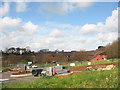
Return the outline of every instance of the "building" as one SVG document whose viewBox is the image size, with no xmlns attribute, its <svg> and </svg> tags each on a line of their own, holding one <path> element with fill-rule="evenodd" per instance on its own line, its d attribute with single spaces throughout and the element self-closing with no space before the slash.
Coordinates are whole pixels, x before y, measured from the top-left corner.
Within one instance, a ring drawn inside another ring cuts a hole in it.
<svg viewBox="0 0 120 90">
<path fill-rule="evenodd" d="M 97 50 L 99 51 L 92 52 L 91 59 L 90 57 L 89 61 L 98 61 L 107 60 L 107 56 L 105 52 L 103 51 Z"/>
<path fill-rule="evenodd" d="M 61 51 L 47 51 L 45 52 L 40 52 L 34 53 L 33 57 L 33 61 L 38 62 L 38 61 L 47 62 L 45 61 L 52 62 L 64 62 L 75 61 L 75 59 L 73 57 L 74 54 L 78 52 L 76 51 L 67 52 Z M 86 60 L 91 61 L 96 61 L 107 60 L 107 56 L 105 52 L 104 51 L 96 50 L 94 51 L 85 51 L 87 52 L 85 56 L 84 57 L 86 57 Z M 82 57 L 84 56 L 80 56 Z"/>
<path fill-rule="evenodd" d="M 53 61 L 55 62 L 62 61 L 60 62 L 65 61 L 70 61 L 71 59 L 72 53 L 74 52 L 68 52 L 60 51 L 62 52 L 58 51 L 48 51 L 44 52 L 38 52 L 33 54 L 33 58 L 34 60 L 33 61 L 37 62 L 37 61 L 41 59 L 41 60 L 46 60 L 50 62 L 54 62 Z M 43 61 L 43 62 L 44 62 L 45 61 Z"/>
</svg>

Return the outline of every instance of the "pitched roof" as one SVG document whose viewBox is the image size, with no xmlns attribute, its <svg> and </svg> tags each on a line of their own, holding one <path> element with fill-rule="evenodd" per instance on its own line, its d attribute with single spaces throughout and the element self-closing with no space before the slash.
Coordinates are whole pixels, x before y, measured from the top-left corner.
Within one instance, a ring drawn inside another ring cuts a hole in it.
<svg viewBox="0 0 120 90">
<path fill-rule="evenodd" d="M 92 59 L 101 54 L 105 53 L 105 51 L 102 51 L 98 50 L 98 52 L 97 50 L 95 54 L 94 52 L 94 55 L 89 59 Z"/>
</svg>

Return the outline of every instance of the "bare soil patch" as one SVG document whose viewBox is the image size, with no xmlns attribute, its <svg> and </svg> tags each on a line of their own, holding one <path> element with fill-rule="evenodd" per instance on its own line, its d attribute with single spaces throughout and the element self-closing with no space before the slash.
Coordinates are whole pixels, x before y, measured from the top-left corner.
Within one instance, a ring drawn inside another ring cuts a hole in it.
<svg viewBox="0 0 120 90">
<path fill-rule="evenodd" d="M 71 71 L 73 71 L 70 75 L 75 74 L 79 74 L 83 72 L 85 72 L 87 67 L 91 67 L 95 69 L 101 68 L 105 68 L 107 65 L 111 65 L 118 66 L 120 63 L 116 62 L 118 63 L 115 63 L 103 64 L 89 65 L 81 66 L 73 67 L 69 67 L 67 68 Z M 60 75 L 55 75 L 60 78 L 68 77 L 69 75 L 64 75 L 66 76 Z M 82 72 L 79 72 L 80 71 Z"/>
<path fill-rule="evenodd" d="M 12 73 L 12 75 L 17 75 L 24 74 L 33 73 L 30 71 L 20 71 L 16 73 Z"/>
<path fill-rule="evenodd" d="M 112 65 L 112 64 L 116 66 L 118 66 L 120 63 L 116 62 L 116 63 L 103 64 L 90 65 L 81 66 L 73 67 L 69 67 L 67 68 L 71 71 L 82 71 L 82 72 L 86 70 L 87 67 L 91 67 L 96 69 L 99 68 L 103 68 L 107 66 L 108 65 Z"/>
</svg>

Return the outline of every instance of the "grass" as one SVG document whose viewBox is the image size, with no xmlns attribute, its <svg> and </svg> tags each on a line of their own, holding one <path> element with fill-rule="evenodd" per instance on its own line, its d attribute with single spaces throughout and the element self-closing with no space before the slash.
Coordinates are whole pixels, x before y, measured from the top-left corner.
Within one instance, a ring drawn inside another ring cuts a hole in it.
<svg viewBox="0 0 120 90">
<path fill-rule="evenodd" d="M 78 74 L 70 75 L 70 76 L 65 78 L 49 77 L 39 77 L 39 79 L 33 82 L 23 82 L 11 83 L 7 83 L 3 85 L 3 88 L 118 88 L 118 67 L 112 70 L 106 71 L 90 71 L 84 72 L 80 74 Z"/>
<path fill-rule="evenodd" d="M 55 66 L 57 65 L 49 64 L 42 64 L 44 65 L 40 65 L 40 67 L 48 67 Z"/>
<path fill-rule="evenodd" d="M 112 60 L 107 60 L 99 61 L 91 62 L 91 65 L 100 64 L 104 64 L 116 62 L 120 62 L 120 59 L 116 59 Z M 57 66 L 53 64 L 43 64 L 41 65 L 36 65 L 40 68 L 49 67 L 53 66 Z M 75 66 L 79 66 L 88 65 L 88 62 L 82 62 L 82 64 L 78 62 L 77 63 L 76 61 Z M 70 63 L 66 64 L 59 64 L 64 66 L 66 67 L 69 67 L 70 65 Z"/>
<path fill-rule="evenodd" d="M 109 60 L 97 61 L 91 62 L 91 65 L 100 64 L 105 64 L 109 63 L 120 62 L 120 59 L 112 59 L 114 60 Z M 82 62 L 82 64 L 78 62 L 74 64 L 76 65 L 74 66 L 81 66 L 88 65 L 88 62 Z M 71 64 L 66 64 L 63 66 L 69 67 L 70 65 Z"/>
</svg>

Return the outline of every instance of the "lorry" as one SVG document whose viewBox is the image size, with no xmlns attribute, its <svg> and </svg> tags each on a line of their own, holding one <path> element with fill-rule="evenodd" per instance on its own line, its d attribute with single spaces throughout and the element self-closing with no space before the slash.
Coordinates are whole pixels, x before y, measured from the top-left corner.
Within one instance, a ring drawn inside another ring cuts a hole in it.
<svg viewBox="0 0 120 90">
<path fill-rule="evenodd" d="M 54 76 L 55 74 L 59 74 L 66 73 L 70 72 L 67 68 L 61 65 L 59 66 L 48 67 L 41 70 L 35 69 L 32 70 L 32 74 L 34 75 L 36 74 L 33 74 L 33 72 L 37 74 L 36 75 L 44 76 L 48 75 L 46 76 Z"/>
</svg>

